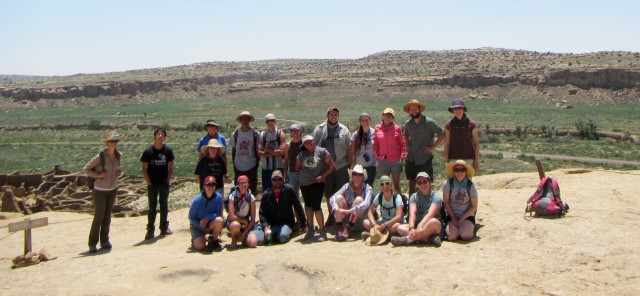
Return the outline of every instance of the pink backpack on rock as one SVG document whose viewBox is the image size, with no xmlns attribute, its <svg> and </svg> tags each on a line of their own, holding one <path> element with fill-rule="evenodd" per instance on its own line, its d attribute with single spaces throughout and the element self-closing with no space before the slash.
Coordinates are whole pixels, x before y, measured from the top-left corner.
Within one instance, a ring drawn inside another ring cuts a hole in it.
<svg viewBox="0 0 640 296">
<path fill-rule="evenodd" d="M 549 177 L 543 177 L 534 193 L 528 200 L 524 215 L 528 212 L 532 216 L 534 212 L 537 217 L 562 217 L 569 211 L 569 206 L 561 200 L 559 187 L 557 181 Z"/>
</svg>

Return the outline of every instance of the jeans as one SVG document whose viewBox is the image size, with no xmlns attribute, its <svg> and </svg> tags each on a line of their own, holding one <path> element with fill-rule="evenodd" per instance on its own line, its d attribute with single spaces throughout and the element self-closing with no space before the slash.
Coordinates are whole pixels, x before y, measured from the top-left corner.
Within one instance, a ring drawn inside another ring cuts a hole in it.
<svg viewBox="0 0 640 296">
<path fill-rule="evenodd" d="M 271 224 L 270 228 L 272 232 L 273 243 L 287 243 L 290 239 L 291 234 L 292 230 L 287 224 L 278 226 L 272 225 Z M 264 230 L 259 223 L 257 224 L 255 230 L 254 230 L 257 236 L 259 246 L 260 245 L 264 245 L 266 239 L 264 236 Z"/>
<path fill-rule="evenodd" d="M 165 230 L 168 226 L 168 206 L 169 184 L 156 184 L 152 183 L 152 184 L 148 186 L 148 202 L 149 206 L 148 219 L 147 229 L 149 230 L 154 229 L 157 212 L 157 206 L 159 200 L 160 208 L 160 231 Z"/>
<path fill-rule="evenodd" d="M 89 237 L 89 246 L 96 246 L 99 241 L 104 245 L 109 242 L 109 236 L 112 210 L 116 199 L 117 188 L 110 191 L 104 191 L 94 190 L 92 196 L 95 208 L 94 217 L 91 226 Z"/>
</svg>

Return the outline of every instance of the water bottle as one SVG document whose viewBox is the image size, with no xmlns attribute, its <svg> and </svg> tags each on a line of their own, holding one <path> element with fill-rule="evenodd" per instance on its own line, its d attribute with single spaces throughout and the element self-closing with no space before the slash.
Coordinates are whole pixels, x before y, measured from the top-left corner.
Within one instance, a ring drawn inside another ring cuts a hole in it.
<svg viewBox="0 0 640 296">
<path fill-rule="evenodd" d="M 267 245 L 270 246 L 273 244 L 272 232 L 271 229 L 267 229 L 266 233 L 267 235 Z"/>
</svg>

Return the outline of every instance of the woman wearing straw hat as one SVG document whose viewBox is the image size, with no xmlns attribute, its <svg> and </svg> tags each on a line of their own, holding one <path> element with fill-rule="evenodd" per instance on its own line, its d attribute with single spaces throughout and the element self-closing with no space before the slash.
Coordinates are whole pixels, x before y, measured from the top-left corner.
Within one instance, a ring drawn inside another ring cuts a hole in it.
<svg viewBox="0 0 640 296">
<path fill-rule="evenodd" d="M 83 173 L 88 176 L 95 178 L 94 188 L 92 197 L 95 210 L 88 241 L 89 245 L 89 251 L 93 253 L 97 252 L 97 245 L 99 241 L 102 249 L 111 249 L 112 246 L 109 240 L 109 235 L 112 209 L 114 205 L 118 188 L 118 177 L 121 173 L 121 168 L 120 163 L 121 153 L 117 150 L 117 146 L 121 138 L 117 132 L 112 131 L 107 138 L 101 141 L 108 147 L 91 159 L 83 168 Z"/>
<path fill-rule="evenodd" d="M 466 115 L 467 108 L 463 100 L 452 100 L 452 106 L 448 107 L 449 112 L 453 113 L 455 117 L 445 123 L 445 135 L 444 158 L 445 164 L 458 159 L 463 159 L 474 168 L 475 172 L 479 172 L 479 151 L 480 151 L 477 125 L 475 121 L 468 118 Z"/>
<path fill-rule="evenodd" d="M 201 192 L 203 189 L 202 181 L 208 176 L 214 176 L 216 180 L 216 191 L 222 196 L 224 196 L 224 187 L 223 178 L 227 173 L 227 166 L 223 156 L 226 148 L 219 143 L 217 139 L 210 139 L 208 145 L 202 147 L 203 157 L 199 160 L 195 170 L 196 181 L 199 185 Z"/>
<path fill-rule="evenodd" d="M 447 240 L 454 241 L 458 239 L 466 240 L 470 240 L 474 238 L 475 219 L 475 215 L 478 205 L 478 193 L 474 184 L 471 180 L 475 173 L 473 168 L 463 160 L 458 160 L 447 164 L 445 168 L 447 175 L 456 175 L 452 178 L 449 178 L 443 187 L 443 202 L 448 214 L 446 221 L 446 226 Z"/>
</svg>

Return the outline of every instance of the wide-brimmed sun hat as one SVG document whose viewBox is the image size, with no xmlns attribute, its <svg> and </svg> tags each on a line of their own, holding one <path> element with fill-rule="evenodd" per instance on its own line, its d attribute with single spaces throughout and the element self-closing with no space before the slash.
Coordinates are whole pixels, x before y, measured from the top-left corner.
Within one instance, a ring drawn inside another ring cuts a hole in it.
<svg viewBox="0 0 640 296">
<path fill-rule="evenodd" d="M 218 155 L 222 155 L 225 153 L 225 149 L 224 146 L 219 143 L 218 139 L 210 139 L 207 145 L 201 147 L 201 152 L 206 155 L 207 151 L 207 150 L 209 147 L 218 148 Z"/>
<path fill-rule="evenodd" d="M 453 110 L 456 108 L 462 107 L 466 113 L 467 109 L 468 110 L 466 106 L 465 105 L 464 101 L 459 99 L 457 99 L 452 101 L 452 104 L 449 108 L 448 106 L 448 111 L 451 113 L 453 113 Z"/>
<path fill-rule="evenodd" d="M 216 123 L 215 120 L 211 119 L 208 119 L 204 125 L 204 129 L 206 130 L 208 126 L 212 126 L 219 127 L 219 124 Z"/>
<path fill-rule="evenodd" d="M 248 111 L 242 111 L 236 118 L 235 120 L 238 122 L 241 122 L 240 118 L 241 119 L 243 117 L 249 117 L 251 122 L 255 121 L 255 117 Z"/>
<path fill-rule="evenodd" d="M 446 174 L 450 177 L 455 175 L 454 171 L 454 167 L 462 165 L 466 168 L 466 176 L 468 179 L 472 179 L 475 174 L 475 171 L 472 166 L 466 163 L 467 162 L 461 159 L 459 159 L 454 162 L 450 162 L 446 164 L 445 168 L 446 172 Z"/>
<path fill-rule="evenodd" d="M 108 136 L 108 137 L 102 140 L 102 141 L 105 145 L 110 141 L 118 141 L 118 142 L 122 140 L 122 139 L 119 134 L 115 131 L 111 131 Z"/>
<path fill-rule="evenodd" d="M 403 108 L 404 112 L 409 113 L 409 108 L 412 106 L 418 106 L 421 113 L 425 111 L 426 107 L 426 106 L 422 104 L 416 99 L 411 99 Z"/>
<path fill-rule="evenodd" d="M 353 173 L 363 174 L 364 178 L 364 180 L 368 179 L 367 172 L 363 167 L 362 165 L 358 164 L 357 164 L 353 167 L 354 168 L 348 171 L 350 177 L 351 177 Z"/>
<path fill-rule="evenodd" d="M 389 232 L 390 231 L 386 230 L 382 232 L 375 227 L 372 227 L 370 231 L 370 237 L 365 240 L 365 244 L 371 246 L 384 244 L 387 240 L 389 236 Z"/>
</svg>

